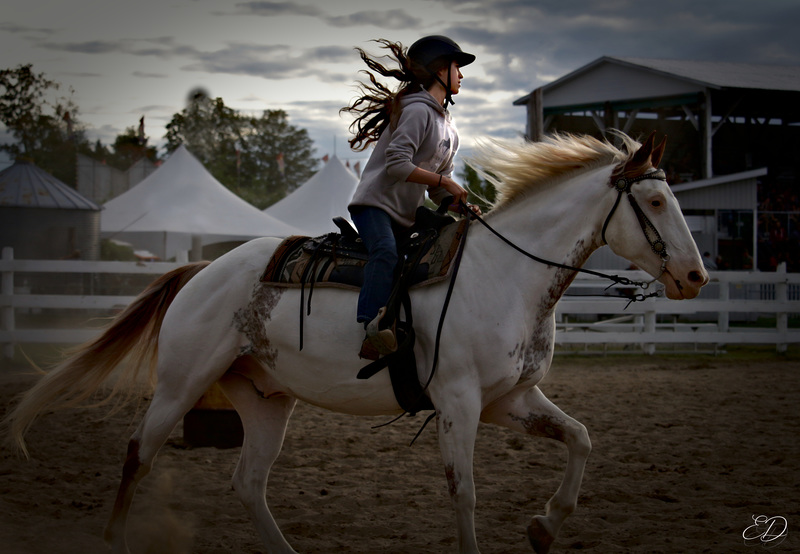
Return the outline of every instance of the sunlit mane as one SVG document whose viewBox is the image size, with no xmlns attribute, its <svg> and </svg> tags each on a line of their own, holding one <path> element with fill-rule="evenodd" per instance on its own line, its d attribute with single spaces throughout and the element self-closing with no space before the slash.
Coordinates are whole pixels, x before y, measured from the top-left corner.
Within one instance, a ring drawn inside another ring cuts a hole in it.
<svg viewBox="0 0 800 554">
<path fill-rule="evenodd" d="M 609 164 L 621 164 L 628 161 L 640 144 L 621 132 L 614 135 L 619 137 L 623 144 L 621 149 L 606 141 L 601 141 L 590 136 L 561 134 L 549 136 L 538 142 L 517 142 L 496 140 L 479 142 L 475 152 L 467 161 L 479 174 L 496 188 L 496 197 L 492 207 L 495 210 L 508 204 L 533 189 L 563 178 L 577 171 L 583 171 Z"/>
</svg>

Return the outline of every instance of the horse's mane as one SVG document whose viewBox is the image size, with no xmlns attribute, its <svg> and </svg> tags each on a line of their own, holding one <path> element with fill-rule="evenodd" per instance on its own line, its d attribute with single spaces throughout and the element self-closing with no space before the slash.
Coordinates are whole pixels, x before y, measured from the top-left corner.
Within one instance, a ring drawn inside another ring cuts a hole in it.
<svg viewBox="0 0 800 554">
<path fill-rule="evenodd" d="M 563 179 L 577 172 L 611 164 L 622 165 L 633 156 L 640 144 L 622 132 L 612 132 L 624 144 L 621 149 L 606 141 L 586 135 L 558 134 L 550 135 L 538 142 L 521 142 L 494 140 L 478 142 L 475 153 L 466 162 L 495 187 L 496 196 L 492 206 L 493 211 L 508 205 L 528 192 Z"/>
</svg>

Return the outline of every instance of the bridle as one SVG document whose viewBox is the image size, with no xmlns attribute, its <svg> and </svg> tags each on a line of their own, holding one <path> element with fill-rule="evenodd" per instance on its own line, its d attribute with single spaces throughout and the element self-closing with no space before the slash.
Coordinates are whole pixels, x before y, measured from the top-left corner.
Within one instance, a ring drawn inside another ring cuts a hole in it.
<svg viewBox="0 0 800 554">
<path fill-rule="evenodd" d="M 662 261 L 660 273 L 655 279 L 646 284 L 654 282 L 663 275 L 666 270 L 666 265 L 670 258 L 667 252 L 667 246 L 656 228 L 640 207 L 632 193 L 632 185 L 640 181 L 654 179 L 666 182 L 666 173 L 660 169 L 652 171 L 635 177 L 627 178 L 621 175 L 616 178 L 612 177 L 610 186 L 618 192 L 618 196 L 603 225 L 601 236 L 603 242 L 607 245 L 606 231 L 611 219 L 620 203 L 623 193 L 627 195 L 628 199 L 646 239 L 654 253 L 658 255 Z"/>
</svg>

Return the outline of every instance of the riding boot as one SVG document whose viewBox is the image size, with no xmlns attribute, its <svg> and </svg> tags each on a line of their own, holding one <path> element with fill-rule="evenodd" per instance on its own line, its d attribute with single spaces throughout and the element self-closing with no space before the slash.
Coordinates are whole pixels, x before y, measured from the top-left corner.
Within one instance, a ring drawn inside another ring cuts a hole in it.
<svg viewBox="0 0 800 554">
<path fill-rule="evenodd" d="M 394 322 L 391 328 L 380 329 L 380 324 L 387 311 L 384 306 L 378 311 L 378 315 L 370 322 L 366 325 L 366 336 L 363 342 L 359 356 L 366 359 L 376 360 L 381 356 L 397 351 L 397 343 Z"/>
</svg>

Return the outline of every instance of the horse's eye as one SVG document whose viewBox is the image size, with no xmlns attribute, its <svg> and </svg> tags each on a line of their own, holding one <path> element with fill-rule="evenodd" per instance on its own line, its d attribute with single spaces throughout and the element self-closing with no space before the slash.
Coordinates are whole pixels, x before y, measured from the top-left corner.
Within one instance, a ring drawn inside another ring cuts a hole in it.
<svg viewBox="0 0 800 554">
<path fill-rule="evenodd" d="M 655 200 L 651 202 L 651 206 L 655 208 L 657 208 L 661 206 L 661 202 L 659 200 Z"/>
</svg>

